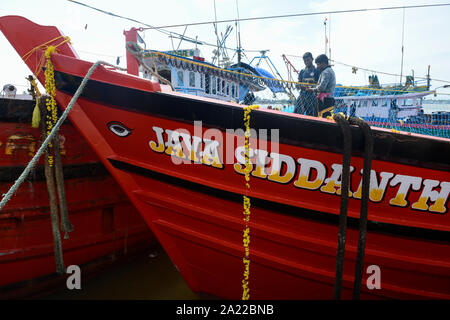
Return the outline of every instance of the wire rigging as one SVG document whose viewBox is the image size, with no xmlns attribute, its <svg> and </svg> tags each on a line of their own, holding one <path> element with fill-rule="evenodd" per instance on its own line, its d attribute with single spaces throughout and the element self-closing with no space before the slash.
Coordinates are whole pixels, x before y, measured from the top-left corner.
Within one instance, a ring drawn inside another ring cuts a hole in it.
<svg viewBox="0 0 450 320">
<path fill-rule="evenodd" d="M 283 15 L 269 16 L 246 18 L 240 18 L 238 6 L 236 1 L 238 19 L 233 19 L 183 24 L 162 26 L 155 27 L 140 21 L 90 6 L 86 4 L 73 0 L 67 0 L 73 3 L 84 6 L 102 13 L 141 24 L 148 27 L 141 30 L 156 30 L 171 37 L 176 35 L 182 39 L 199 44 L 217 48 L 217 43 L 214 44 L 197 40 L 175 32 L 164 30 L 166 28 L 210 24 L 214 24 L 230 22 L 235 22 L 237 29 L 239 35 L 240 31 L 240 22 L 244 21 L 258 20 L 293 17 L 333 14 L 350 13 L 389 10 L 424 8 L 450 6 L 450 3 L 432 4 L 386 7 L 375 8 L 357 9 L 343 10 L 320 12 L 302 13 Z M 398 77 L 399 76 L 407 77 L 405 76 L 397 74 L 378 71 L 354 66 L 336 61 L 337 60 L 329 60 L 342 65 L 357 68 L 361 70 Z M 245 50 L 241 48 L 238 43 L 239 49 L 222 46 L 225 49 L 236 51 L 256 52 L 260 52 L 260 50 Z M 446 83 L 450 83 L 448 80 L 434 79 L 429 80 Z M 420 79 L 427 80 L 427 77 L 414 77 Z M 299 56 L 285 54 L 286 56 L 299 57 Z"/>
<path fill-rule="evenodd" d="M 217 44 L 214 44 L 198 40 L 190 37 L 184 36 L 181 34 L 176 32 L 164 30 L 164 29 L 159 27 L 155 27 L 143 22 L 130 18 L 126 17 L 110 12 L 100 9 L 91 6 L 74 0 L 66 0 L 76 4 L 81 5 L 100 12 L 115 17 L 131 21 L 148 27 L 141 30 L 155 30 L 164 34 L 172 38 L 174 34 L 175 35 L 182 39 L 186 41 L 192 42 L 196 44 L 204 45 L 212 47 L 217 47 Z M 237 50 L 234 48 L 229 48 L 224 46 L 224 49 L 233 50 Z M 259 52 L 259 50 L 245 50 L 251 52 Z M 235 19 L 230 21 L 235 21 Z"/>
<path fill-rule="evenodd" d="M 407 9 L 422 8 L 435 7 L 450 6 L 450 3 L 444 3 L 440 4 L 434 4 L 416 5 L 406 6 L 384 7 L 376 8 L 354 9 L 328 11 L 305 13 L 301 13 L 281 15 L 254 17 L 238 19 L 237 21 L 246 21 L 261 20 L 282 18 L 286 18 L 304 16 L 325 15 L 330 14 L 353 13 L 361 12 L 378 11 L 390 10 Z M 160 26 L 156 27 L 151 27 L 147 29 L 158 28 L 170 28 L 184 26 L 188 25 L 189 26 L 201 25 L 210 24 L 214 21 L 207 21 L 205 22 L 187 23 L 181 24 Z M 229 19 L 217 21 L 217 23 L 224 23 L 233 22 L 237 19 Z"/>
<path fill-rule="evenodd" d="M 399 77 L 400 75 L 395 73 L 391 73 L 364 68 L 348 64 L 331 59 L 329 59 L 331 62 L 349 67 L 354 68 L 365 71 L 374 73 L 387 75 L 392 76 Z M 431 81 L 441 82 L 446 83 L 450 83 L 450 81 L 449 80 L 445 80 L 430 78 Z M 302 57 L 297 55 L 285 54 L 285 56 L 289 57 L 302 58 Z M 424 77 L 415 76 L 415 78 L 425 80 L 429 79 L 428 78 Z M 407 75 L 403 75 L 404 78 Z"/>
</svg>

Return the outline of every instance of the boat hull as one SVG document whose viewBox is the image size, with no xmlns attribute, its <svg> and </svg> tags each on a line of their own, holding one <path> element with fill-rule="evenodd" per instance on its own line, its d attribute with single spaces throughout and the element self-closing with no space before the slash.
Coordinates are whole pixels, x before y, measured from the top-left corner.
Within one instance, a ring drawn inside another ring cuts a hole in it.
<svg viewBox="0 0 450 320">
<path fill-rule="evenodd" d="M 167 149 L 167 135 L 162 135 L 164 148 L 156 133 L 168 130 L 186 132 L 191 136 L 206 137 L 209 116 L 198 111 L 197 116 L 204 121 L 200 132 L 191 124 L 166 115 L 158 116 L 144 110 L 163 109 L 157 104 L 161 94 L 156 93 L 153 102 L 139 106 L 140 111 L 123 105 L 102 104 L 96 97 L 80 98 L 78 106 L 92 125 L 83 131 L 96 136 L 109 150 L 103 154 L 111 171 L 127 191 L 130 198 L 155 233 L 193 291 L 204 292 L 225 298 L 236 299 L 241 298 L 243 271 L 243 233 L 242 196 L 245 192 L 245 180 L 233 164 L 225 164 L 225 153 L 221 159 L 222 167 L 218 168 L 204 163 L 175 164 L 176 160 Z M 336 194 L 297 188 L 293 181 L 300 181 L 300 168 L 296 168 L 294 176 L 282 182 L 254 176 L 250 179 L 252 201 L 251 218 L 251 268 L 250 283 L 251 299 L 332 299 L 337 235 L 337 219 L 340 197 Z M 408 192 L 408 208 L 391 206 L 388 200 L 396 198 L 399 188 L 388 188 L 380 201 L 372 201 L 369 206 L 369 232 L 367 238 L 362 294 L 361 298 L 449 298 L 450 278 L 448 223 L 448 213 L 423 213 L 410 208 L 420 198 L 422 190 Z M 357 231 L 360 200 L 351 197 L 349 205 L 350 226 L 348 230 L 343 291 L 342 298 L 351 298 L 356 251 Z M 400 176 L 419 176 L 423 180 L 440 177 L 441 181 L 449 181 L 448 171 L 389 162 L 375 159 L 372 167 L 377 176 L 390 173 Z M 331 178 L 334 166 L 341 164 L 341 155 L 333 152 L 279 143 L 278 152 L 296 159 L 308 159 L 323 163 Z M 370 275 L 367 271 L 371 265 L 378 266 L 382 273 L 382 286 L 380 290 L 371 290 L 365 285 Z M 354 157 L 351 165 L 355 167 L 351 189 L 355 194 L 360 182 L 361 157 Z M 111 129 L 111 123 L 120 124 L 132 132 L 126 137 L 117 136 Z M 66 105 L 70 98 L 69 89 L 61 87 L 59 97 Z M 218 115 L 220 106 L 210 103 L 211 113 Z M 223 137 L 223 150 L 227 149 L 227 134 L 219 129 Z M 192 110 L 198 110 L 202 100 L 192 103 Z M 167 108 L 177 109 L 177 103 L 167 103 Z M 236 109 L 240 114 L 234 118 L 241 120 L 243 110 Z M 186 100 L 180 99 L 179 104 L 186 108 Z M 230 140 L 243 138 L 234 135 Z M 87 88 L 88 92 L 100 91 Z M 75 123 L 83 123 L 80 118 Z"/>
</svg>

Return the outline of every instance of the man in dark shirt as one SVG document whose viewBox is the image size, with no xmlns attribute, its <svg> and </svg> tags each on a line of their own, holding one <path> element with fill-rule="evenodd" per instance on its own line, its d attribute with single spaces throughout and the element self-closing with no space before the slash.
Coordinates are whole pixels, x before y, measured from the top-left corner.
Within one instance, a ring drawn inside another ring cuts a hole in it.
<svg viewBox="0 0 450 320">
<path fill-rule="evenodd" d="M 309 115 L 314 116 L 314 108 L 316 103 L 315 99 L 315 95 L 311 92 L 306 91 L 305 83 L 316 84 L 319 78 L 320 72 L 314 67 L 313 62 L 313 57 L 310 52 L 307 52 L 303 55 L 303 59 L 305 64 L 305 68 L 299 72 L 298 82 L 303 83 L 297 87 L 300 89 L 300 94 L 296 101 L 294 113 Z"/>
</svg>

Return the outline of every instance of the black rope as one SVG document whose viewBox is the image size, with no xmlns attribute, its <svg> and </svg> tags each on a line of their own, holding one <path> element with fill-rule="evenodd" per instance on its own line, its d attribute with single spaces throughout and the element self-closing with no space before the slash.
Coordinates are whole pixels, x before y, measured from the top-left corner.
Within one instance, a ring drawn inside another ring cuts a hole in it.
<svg viewBox="0 0 450 320">
<path fill-rule="evenodd" d="M 343 141 L 343 162 L 341 188 L 341 200 L 339 221 L 338 241 L 336 259 L 336 269 L 334 289 L 334 299 L 339 300 L 341 296 L 342 283 L 345 251 L 345 243 L 347 223 L 348 195 L 349 191 L 350 169 L 350 163 L 352 140 L 349 123 L 343 115 L 339 114 L 335 114 L 333 118 L 337 123 L 342 131 Z"/>
<path fill-rule="evenodd" d="M 349 120 L 350 124 L 358 125 L 363 133 L 365 142 L 364 151 L 364 162 L 362 182 L 362 192 L 359 225 L 359 234 L 356 265 L 355 268 L 355 276 L 353 294 L 353 299 L 359 300 L 360 296 L 361 283 L 362 279 L 366 237 L 367 229 L 367 222 L 369 198 L 370 185 L 371 163 L 373 155 L 373 138 L 370 127 L 365 121 L 359 118 L 350 118 Z"/>
<path fill-rule="evenodd" d="M 365 121 L 359 118 L 348 118 L 348 120 L 341 114 L 336 114 L 332 117 L 337 123 L 341 129 L 343 137 L 343 161 L 341 191 L 341 201 L 339 221 L 338 242 L 336 260 L 336 270 L 334 292 L 334 299 L 340 299 L 341 297 L 345 249 L 348 203 L 348 199 L 350 175 L 350 163 L 352 142 L 352 138 L 350 130 L 350 124 L 359 126 L 363 133 L 365 142 L 364 149 L 364 159 L 362 183 L 362 190 L 360 214 L 359 225 L 359 234 L 353 293 L 353 299 L 359 300 L 362 279 L 367 229 L 367 222 L 369 198 L 370 185 L 371 163 L 373 155 L 373 138 L 370 127 Z"/>
</svg>

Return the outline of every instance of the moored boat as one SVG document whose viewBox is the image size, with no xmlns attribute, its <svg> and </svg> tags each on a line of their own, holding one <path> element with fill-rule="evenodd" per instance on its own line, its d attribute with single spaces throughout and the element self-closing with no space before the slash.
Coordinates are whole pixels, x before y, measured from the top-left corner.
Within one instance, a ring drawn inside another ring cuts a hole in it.
<svg viewBox="0 0 450 320">
<path fill-rule="evenodd" d="M 74 228 L 67 239 L 62 240 L 63 256 L 66 267 L 72 265 L 80 265 L 83 278 L 90 272 L 97 271 L 116 260 L 149 248 L 155 243 L 155 239 L 148 227 L 117 184 L 101 163 L 94 152 L 71 124 L 67 123 L 63 125 L 59 134 L 65 182 L 66 199 L 70 220 Z M 6 206 L 0 213 L 0 296 L 4 298 L 23 297 L 45 293 L 46 289 L 51 289 L 64 284 L 64 278 L 56 274 L 54 247 L 49 211 L 49 199 L 44 172 L 44 162 L 42 158 L 29 177 Z M 9 94 L 14 90 L 9 90 L 7 94 L 0 96 L 0 193 L 6 193 L 39 148 L 41 141 L 41 129 L 31 127 L 32 115 L 36 103 L 30 94 Z"/>
<path fill-rule="evenodd" d="M 333 287 L 341 189 L 342 163 L 340 152 L 342 141 L 339 125 L 330 120 L 266 110 L 252 110 L 250 125 L 262 135 L 266 129 L 276 136 L 254 136 L 250 139 L 251 189 L 246 188 L 243 131 L 244 106 L 235 103 L 185 95 L 155 81 L 137 78 L 99 66 L 87 83 L 69 118 L 93 148 L 144 218 L 193 291 L 201 291 L 221 297 L 236 299 L 241 297 L 242 286 L 243 232 L 242 195 L 251 196 L 250 289 L 252 299 L 328 299 L 333 297 Z M 374 140 L 373 160 L 370 178 L 369 226 L 364 262 L 364 271 L 375 265 L 381 270 L 381 288 L 368 288 L 363 280 L 361 298 L 450 298 L 450 219 L 448 213 L 448 201 L 450 190 L 450 143 L 448 139 L 393 132 L 382 128 L 372 128 Z M 80 60 L 69 43 L 61 43 L 62 35 L 55 27 L 39 26 L 21 17 L 0 17 L 0 28 L 21 57 L 32 51 L 31 57 L 25 61 L 31 70 L 35 70 L 44 53 L 42 43 L 58 45 L 58 52 L 51 55 L 56 81 L 56 99 L 61 106 L 67 106 L 92 63 Z M 342 296 L 351 297 L 358 234 L 356 229 L 361 201 L 361 178 L 364 140 L 359 129 L 352 127 L 353 151 L 348 209 L 349 224 Z M 42 72 L 37 75 L 42 84 L 45 80 Z"/>
</svg>

